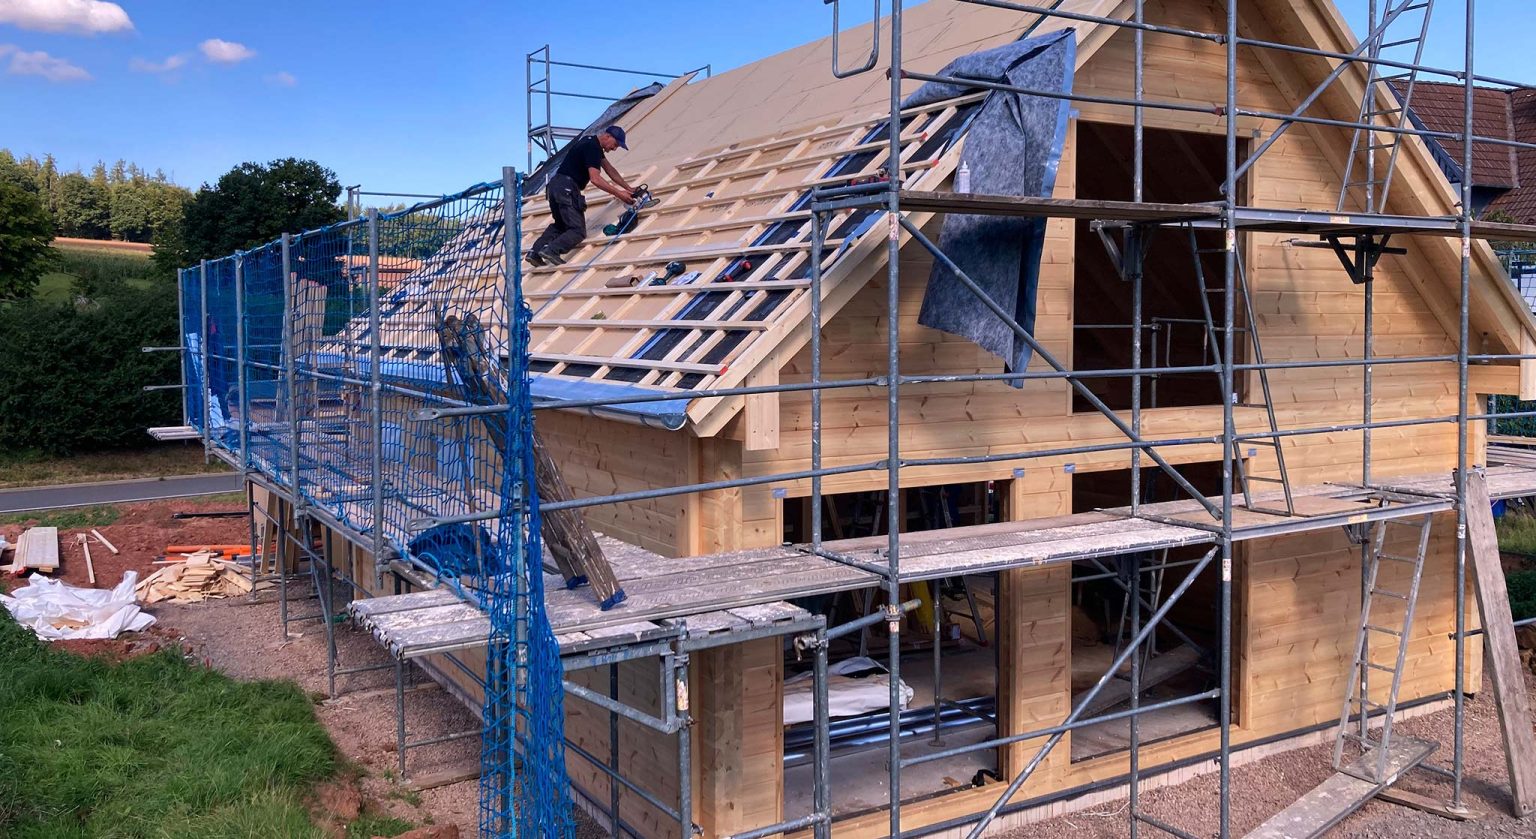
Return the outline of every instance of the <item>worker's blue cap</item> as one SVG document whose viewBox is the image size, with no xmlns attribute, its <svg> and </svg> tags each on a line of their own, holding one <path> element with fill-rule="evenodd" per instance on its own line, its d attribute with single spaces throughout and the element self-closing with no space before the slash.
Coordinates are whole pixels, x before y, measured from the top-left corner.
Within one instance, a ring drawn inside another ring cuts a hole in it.
<svg viewBox="0 0 1536 839">
<path fill-rule="evenodd" d="M 606 132 L 616 140 L 621 148 L 628 150 L 626 142 L 626 135 L 624 131 L 621 127 L 615 125 L 607 128 Z"/>
</svg>

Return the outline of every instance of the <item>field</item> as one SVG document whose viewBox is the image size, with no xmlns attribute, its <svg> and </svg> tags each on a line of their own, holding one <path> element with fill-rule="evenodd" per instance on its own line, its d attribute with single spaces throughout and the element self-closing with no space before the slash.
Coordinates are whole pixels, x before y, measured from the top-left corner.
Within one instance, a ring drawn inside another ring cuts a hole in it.
<svg viewBox="0 0 1536 839">
<path fill-rule="evenodd" d="M 150 252 L 147 246 L 123 242 L 101 242 L 73 239 L 57 239 L 53 245 L 59 259 L 55 269 L 43 277 L 35 292 L 35 298 L 49 302 L 66 302 L 83 290 L 98 289 L 106 285 L 121 282 L 139 288 L 150 287 L 146 276 L 150 268 Z"/>
</svg>

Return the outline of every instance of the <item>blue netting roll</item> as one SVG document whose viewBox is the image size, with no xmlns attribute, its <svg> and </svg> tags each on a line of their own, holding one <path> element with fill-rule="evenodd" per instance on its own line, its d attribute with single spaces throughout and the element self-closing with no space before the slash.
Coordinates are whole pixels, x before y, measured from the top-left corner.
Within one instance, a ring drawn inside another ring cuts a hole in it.
<svg viewBox="0 0 1536 839">
<path fill-rule="evenodd" d="M 563 675 L 557 644 L 544 608 L 539 511 L 533 455 L 533 420 L 528 368 L 530 312 L 522 297 L 519 264 L 515 259 L 503 301 L 508 323 L 506 343 L 506 382 L 503 391 L 508 406 L 504 425 L 485 424 L 488 429 L 504 433 L 500 525 L 497 529 L 499 553 L 506 565 L 488 576 L 484 602 L 492 624 L 487 653 L 481 786 L 481 834 L 490 837 L 573 837 L 574 825 L 564 751 Z M 509 203 L 513 242 L 520 241 L 521 180 Z M 492 370 L 497 356 L 482 345 L 471 344 L 481 356 L 479 369 Z M 476 393 L 478 388 L 462 381 L 466 398 L 503 395 Z M 459 363 L 456 370 L 475 369 L 478 365 Z"/>
</svg>

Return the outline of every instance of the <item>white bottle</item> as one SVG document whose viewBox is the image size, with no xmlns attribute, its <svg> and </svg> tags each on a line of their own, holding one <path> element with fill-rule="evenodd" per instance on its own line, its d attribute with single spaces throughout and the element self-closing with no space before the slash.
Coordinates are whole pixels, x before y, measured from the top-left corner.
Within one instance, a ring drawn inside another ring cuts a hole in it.
<svg viewBox="0 0 1536 839">
<path fill-rule="evenodd" d="M 957 173 L 955 183 L 955 193 L 968 194 L 971 192 L 971 172 L 967 163 L 962 161 Z"/>
</svg>

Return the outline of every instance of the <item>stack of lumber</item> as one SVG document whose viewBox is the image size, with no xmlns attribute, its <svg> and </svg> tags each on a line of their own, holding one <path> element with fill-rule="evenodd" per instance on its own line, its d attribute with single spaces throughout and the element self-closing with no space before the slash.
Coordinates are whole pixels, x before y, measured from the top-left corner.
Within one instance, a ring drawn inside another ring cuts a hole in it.
<svg viewBox="0 0 1536 839">
<path fill-rule="evenodd" d="M 7 571 L 18 572 L 31 568 L 43 573 L 53 573 L 59 569 L 59 546 L 58 529 L 54 527 L 33 527 L 22 534 L 15 548 L 14 556 L 11 564 L 2 568 Z"/>
<path fill-rule="evenodd" d="M 211 551 L 190 555 L 186 561 L 167 565 L 144 579 L 135 589 L 138 599 L 146 604 L 164 601 L 195 602 L 207 599 L 248 594 L 254 589 L 250 570 L 239 564 L 218 559 Z"/>
</svg>

